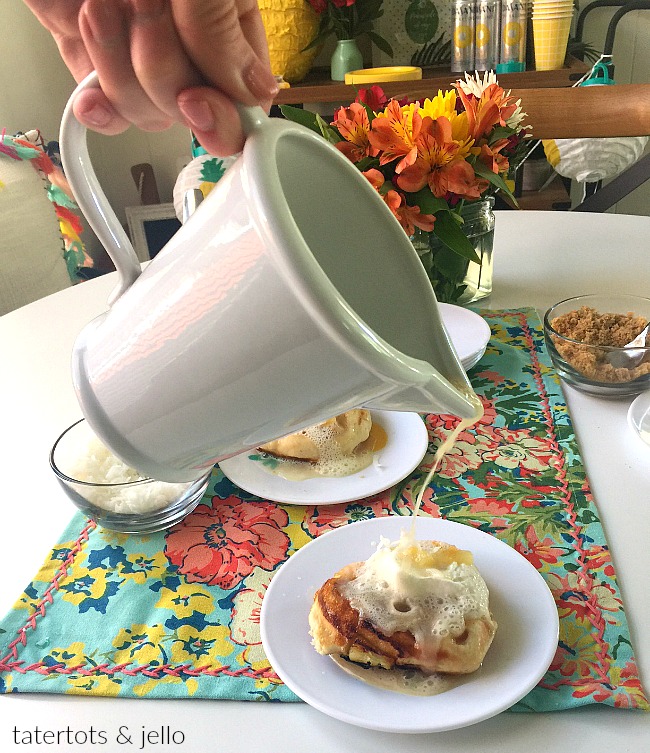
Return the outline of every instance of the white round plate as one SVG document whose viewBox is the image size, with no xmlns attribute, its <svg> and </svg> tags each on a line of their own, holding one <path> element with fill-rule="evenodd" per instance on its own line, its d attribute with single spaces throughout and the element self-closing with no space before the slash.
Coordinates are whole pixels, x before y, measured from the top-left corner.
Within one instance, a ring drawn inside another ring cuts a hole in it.
<svg viewBox="0 0 650 753">
<path fill-rule="evenodd" d="M 647 445 L 650 445 L 650 391 L 638 395 L 632 403 L 628 411 L 628 421 L 630 426 Z"/>
<path fill-rule="evenodd" d="M 411 525 L 412 518 L 389 516 L 349 524 L 325 534 L 307 544 L 283 564 L 272 580 L 263 600 L 261 614 L 262 643 L 269 661 L 283 682 L 304 701 L 326 714 L 344 722 L 374 730 L 402 733 L 436 732 L 464 727 L 489 718 L 509 708 L 534 688 L 549 667 L 557 648 L 559 624 L 557 610 L 552 596 L 543 579 L 531 564 L 515 550 L 490 535 L 468 526 L 440 519 L 417 518 L 416 538 L 446 541 L 470 552 L 490 591 L 490 608 L 498 624 L 496 635 L 481 668 L 453 688 L 438 695 L 423 697 L 405 695 L 368 685 L 341 670 L 331 658 L 318 654 L 311 644 L 308 615 L 316 590 L 337 571 L 347 564 L 367 559 L 375 550 L 381 536 L 397 541 L 402 529 Z"/>
<path fill-rule="evenodd" d="M 443 321 L 454 347 L 465 370 L 472 368 L 484 354 L 491 335 L 489 326 L 483 318 L 471 310 L 451 304 L 440 303 L 439 307 Z"/>
<path fill-rule="evenodd" d="M 262 498 L 286 504 L 312 505 L 337 504 L 365 498 L 383 491 L 407 477 L 419 464 L 428 449 L 428 435 L 425 423 L 420 415 L 415 413 L 387 411 L 371 411 L 372 421 L 380 424 L 387 433 L 387 444 L 374 454 L 373 464 L 363 470 L 348 476 L 332 478 L 320 477 L 303 480 L 287 480 L 266 470 L 262 463 L 250 458 L 255 452 L 242 453 L 218 464 L 226 477 L 242 489 Z"/>
</svg>

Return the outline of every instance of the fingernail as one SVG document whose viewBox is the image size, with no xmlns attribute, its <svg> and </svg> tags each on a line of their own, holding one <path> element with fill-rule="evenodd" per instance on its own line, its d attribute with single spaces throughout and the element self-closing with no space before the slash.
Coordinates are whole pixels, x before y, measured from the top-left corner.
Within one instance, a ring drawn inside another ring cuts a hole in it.
<svg viewBox="0 0 650 753">
<path fill-rule="evenodd" d="M 244 82 L 251 93 L 255 96 L 258 101 L 273 99 L 279 91 L 279 87 L 275 78 L 267 66 L 263 64 L 260 60 L 256 59 L 244 72 L 243 77 Z"/>
<path fill-rule="evenodd" d="M 201 99 L 190 99 L 186 98 L 178 101 L 179 108 L 188 126 L 193 130 L 206 132 L 214 130 L 215 126 L 215 119 L 212 110 L 206 101 Z"/>
<path fill-rule="evenodd" d="M 107 126 L 111 121 L 113 119 L 114 113 L 107 108 L 100 105 L 94 105 L 88 110 L 82 112 L 81 114 L 84 120 L 85 124 L 91 127 L 97 127 L 102 128 Z"/>
</svg>

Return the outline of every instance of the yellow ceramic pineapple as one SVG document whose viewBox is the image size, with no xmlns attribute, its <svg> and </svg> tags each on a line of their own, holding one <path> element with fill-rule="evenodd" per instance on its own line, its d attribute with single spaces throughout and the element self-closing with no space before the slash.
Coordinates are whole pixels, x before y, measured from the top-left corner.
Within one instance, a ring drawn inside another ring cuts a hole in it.
<svg viewBox="0 0 650 753">
<path fill-rule="evenodd" d="M 259 6 L 266 32 L 269 48 L 272 73 L 277 76 L 282 76 L 284 80 L 291 83 L 299 81 L 308 73 L 317 52 L 316 48 L 301 52 L 315 36 L 318 28 L 318 17 L 306 0 L 258 0 Z"/>
</svg>

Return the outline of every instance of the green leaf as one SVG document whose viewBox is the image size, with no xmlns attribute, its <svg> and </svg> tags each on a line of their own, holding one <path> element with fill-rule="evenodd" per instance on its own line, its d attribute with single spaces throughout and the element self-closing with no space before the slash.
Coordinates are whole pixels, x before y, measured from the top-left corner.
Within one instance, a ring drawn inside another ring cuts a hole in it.
<svg viewBox="0 0 650 753">
<path fill-rule="evenodd" d="M 451 58 L 451 40 L 444 41 L 445 32 L 442 32 L 438 38 L 427 43 L 422 47 L 413 53 L 410 63 L 413 65 L 422 67 L 443 64 L 449 62 Z"/>
<path fill-rule="evenodd" d="M 442 199 L 433 196 L 429 188 L 425 187 L 416 192 L 406 194 L 406 201 L 409 206 L 419 206 L 422 214 L 435 214 L 436 212 L 449 209 L 447 203 Z"/>
<path fill-rule="evenodd" d="M 394 190 L 395 186 L 393 184 L 390 180 L 385 180 L 379 191 L 380 195 L 385 196 L 390 190 Z"/>
<path fill-rule="evenodd" d="M 372 42 L 383 52 L 392 58 L 394 54 L 391 46 L 388 41 L 374 31 L 366 31 L 367 35 Z"/>
<path fill-rule="evenodd" d="M 515 133 L 515 130 L 509 127 L 505 126 L 498 126 L 493 129 L 490 135 L 489 142 L 487 142 L 491 145 L 501 139 L 508 138 Z"/>
<path fill-rule="evenodd" d="M 579 516 L 580 521 L 584 524 L 599 522 L 598 518 L 592 511 L 587 509 L 582 512 Z"/>
<path fill-rule="evenodd" d="M 378 168 L 379 166 L 379 160 L 375 157 L 371 157 L 367 156 L 355 163 L 356 167 L 360 172 L 364 172 L 373 167 Z"/>
<path fill-rule="evenodd" d="M 497 188 L 502 191 L 513 201 L 517 204 L 516 200 L 510 189 L 502 177 L 491 170 L 482 162 L 479 159 L 473 166 L 474 172 L 481 177 L 485 178 L 489 182 Z"/>
<path fill-rule="evenodd" d="M 326 122 L 320 115 L 316 114 L 316 121 L 318 128 L 318 132 L 330 143 L 334 144 L 343 140 L 339 133 Z"/>
<path fill-rule="evenodd" d="M 334 144 L 342 140 L 342 138 L 336 129 L 332 127 L 317 114 L 301 108 L 294 107 L 290 105 L 280 105 L 280 109 L 282 114 L 286 119 L 297 123 L 306 127 L 325 138 L 329 142 Z"/>
<path fill-rule="evenodd" d="M 480 265 L 480 260 L 472 244 L 466 236 L 454 218 L 451 212 L 447 210 L 436 213 L 436 219 L 433 232 L 446 246 L 460 256 L 476 263 Z"/>
<path fill-rule="evenodd" d="M 441 245 L 433 255 L 433 265 L 445 276 L 456 282 L 462 282 L 465 276 L 467 270 L 468 260 L 458 254 L 450 248 L 445 245 Z"/>
<path fill-rule="evenodd" d="M 382 6 L 384 0 L 366 0 L 366 2 L 352 5 L 352 8 L 356 9 L 359 21 L 372 21 L 380 17 L 383 13 Z"/>
<path fill-rule="evenodd" d="M 300 124 L 307 127 L 316 132 L 320 133 L 316 118 L 317 118 L 316 114 L 307 110 L 289 105 L 280 105 L 280 109 L 282 114 L 286 119 Z"/>
</svg>

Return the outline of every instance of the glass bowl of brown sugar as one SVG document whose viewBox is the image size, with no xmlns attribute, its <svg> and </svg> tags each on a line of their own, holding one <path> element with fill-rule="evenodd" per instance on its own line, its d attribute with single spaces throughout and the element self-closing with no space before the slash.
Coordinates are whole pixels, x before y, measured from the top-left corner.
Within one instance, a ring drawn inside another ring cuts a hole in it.
<svg viewBox="0 0 650 753">
<path fill-rule="evenodd" d="M 613 295 L 583 295 L 564 300 L 549 308 L 544 317 L 544 331 L 547 348 L 558 375 L 570 385 L 581 391 L 602 397 L 616 398 L 636 395 L 650 388 L 650 334 L 646 339 L 644 330 L 650 320 L 650 299 L 627 294 Z M 640 334 L 643 342 L 628 346 Z"/>
</svg>

